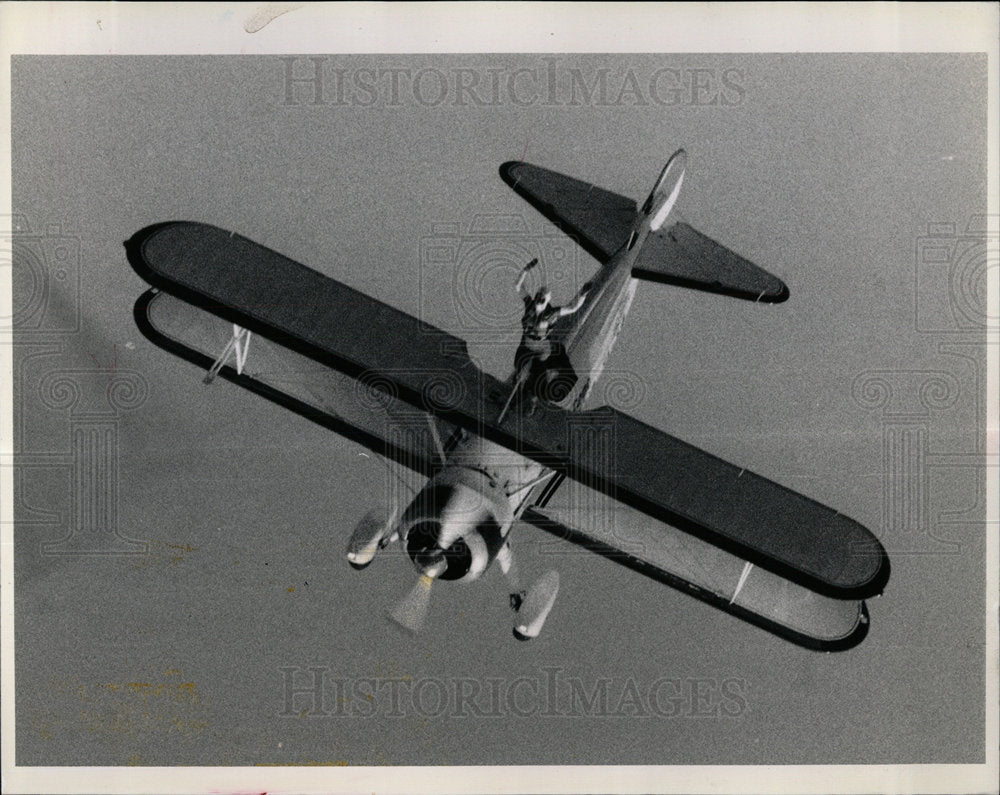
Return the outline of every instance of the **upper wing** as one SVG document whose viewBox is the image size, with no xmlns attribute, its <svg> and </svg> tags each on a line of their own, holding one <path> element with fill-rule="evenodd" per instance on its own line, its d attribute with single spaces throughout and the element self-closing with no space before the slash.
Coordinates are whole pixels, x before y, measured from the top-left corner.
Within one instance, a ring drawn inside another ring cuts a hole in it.
<svg viewBox="0 0 1000 795">
<path fill-rule="evenodd" d="M 376 390 L 441 415 L 474 411 L 485 388 L 499 389 L 500 382 L 482 373 L 470 359 L 464 341 L 238 235 L 204 224 L 170 221 L 140 230 L 125 244 L 129 262 L 147 282 L 195 306 L 259 334 L 316 362 L 323 363 L 360 380 L 367 390 Z"/>
<path fill-rule="evenodd" d="M 577 240 L 584 249 L 603 265 L 627 242 L 637 212 L 636 202 L 631 199 L 559 173 L 523 162 L 511 161 L 500 166 L 500 175 L 504 181 L 556 226 Z"/>
<path fill-rule="evenodd" d="M 810 589 L 835 598 L 862 598 L 880 593 L 889 577 L 889 560 L 879 541 L 863 526 L 847 516 L 750 471 L 727 462 L 609 407 L 573 415 L 564 426 L 550 420 L 538 428 L 526 428 L 528 438 L 548 449 L 565 449 L 571 476 L 597 491 Z"/>
<path fill-rule="evenodd" d="M 530 417 L 511 412 L 502 424 L 497 422 L 508 388 L 473 365 L 461 340 L 241 237 L 207 225 L 169 222 L 142 230 L 126 243 L 129 260 L 143 278 L 192 304 L 259 333 L 300 354 L 359 379 L 364 389 L 382 392 L 557 469 L 593 489 L 810 590 L 837 599 L 858 599 L 880 592 L 889 576 L 888 557 L 874 536 L 860 524 L 804 496 L 719 459 L 612 409 L 573 413 L 545 406 Z"/>
<path fill-rule="evenodd" d="M 632 268 L 632 274 L 636 277 L 752 300 L 773 303 L 787 300 L 789 293 L 788 288 L 780 279 L 745 259 L 684 223 L 678 222 L 669 228 L 649 235 L 643 245 Z"/>
</svg>

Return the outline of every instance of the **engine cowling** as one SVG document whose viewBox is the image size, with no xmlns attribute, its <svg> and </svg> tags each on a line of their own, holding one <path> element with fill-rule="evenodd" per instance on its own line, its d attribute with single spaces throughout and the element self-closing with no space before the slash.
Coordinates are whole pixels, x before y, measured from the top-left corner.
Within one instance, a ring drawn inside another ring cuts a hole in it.
<svg viewBox="0 0 1000 795">
<path fill-rule="evenodd" d="M 509 498 L 487 473 L 468 467 L 452 465 L 431 479 L 417 495 L 402 517 L 399 530 L 404 547 L 421 574 L 431 574 L 436 579 L 466 581 L 473 580 L 482 574 L 500 550 L 513 518 Z"/>
</svg>

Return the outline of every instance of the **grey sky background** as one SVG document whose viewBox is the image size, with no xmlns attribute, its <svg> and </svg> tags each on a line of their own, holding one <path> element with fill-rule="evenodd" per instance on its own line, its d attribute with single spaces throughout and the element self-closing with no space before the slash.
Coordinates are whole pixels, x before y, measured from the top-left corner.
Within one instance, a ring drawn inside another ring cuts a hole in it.
<svg viewBox="0 0 1000 795">
<path fill-rule="evenodd" d="M 917 268 L 929 223 L 960 236 L 985 208 L 985 57 L 933 55 L 494 56 L 332 57 L 325 61 L 322 103 L 304 83 L 287 90 L 287 64 L 277 57 L 17 57 L 12 68 L 13 201 L 35 237 L 59 233 L 79 240 L 79 288 L 52 276 L 35 331 L 22 324 L 15 367 L 21 461 L 15 535 L 18 764 L 659 764 L 976 762 L 983 760 L 983 542 L 982 396 L 985 373 L 977 269 Z M 385 469 L 358 447 L 229 384 L 203 385 L 198 370 L 148 343 L 133 325 L 132 303 L 146 287 L 125 262 L 122 241 L 150 222 L 187 218 L 226 227 L 464 337 L 485 367 L 503 376 L 517 339 L 516 268 L 539 251 L 561 301 L 594 267 L 499 180 L 497 165 L 518 157 L 642 200 L 669 154 L 681 146 L 690 159 L 679 206 L 686 221 L 786 280 L 792 296 L 773 308 L 657 285 L 643 285 L 608 366 L 643 378 L 640 419 L 835 507 L 872 528 L 889 551 L 894 570 L 885 595 L 869 605 L 873 627 L 859 648 L 831 656 L 806 651 L 592 554 L 527 529 L 513 541 L 526 576 L 558 567 L 563 588 L 540 640 L 517 644 L 498 571 L 473 586 L 438 584 L 426 633 L 413 639 L 384 616 L 415 580 L 413 566 L 393 555 L 356 574 L 342 558 L 351 529 L 368 509 L 385 502 Z M 116 415 L 118 531 L 148 544 L 148 555 L 45 555 L 40 544 L 60 539 L 72 523 L 72 441 L 81 411 L 42 397 L 47 376 L 68 370 L 96 402 L 112 369 L 138 386 L 134 405 Z M 302 686 L 312 665 L 351 686 L 370 677 L 472 682 L 487 713 L 492 679 L 506 692 L 524 676 L 521 701 L 480 717 L 404 706 L 396 717 L 386 689 L 369 701 L 356 694 L 330 717 L 284 715 L 288 667 Z M 545 682 L 556 675 L 565 708 L 572 681 L 589 693 L 609 679 L 606 714 L 545 715 Z M 479 229 L 494 229 L 495 258 L 430 265 L 421 254 L 431 242 L 458 237 L 463 251 L 480 239 Z M 679 714 L 665 717 L 619 704 L 634 685 L 644 707 L 649 688 L 666 677 Z M 358 87 L 389 67 L 423 73 L 420 89 L 404 78 L 395 97 L 385 73 L 371 93 Z M 34 306 L 33 282 L 14 263 L 15 309 Z M 524 231 L 499 235 L 497 215 L 519 218 Z M 893 478 L 886 464 L 906 457 L 908 475 Z M 479 81 L 471 94 L 458 94 L 458 80 Z M 310 59 L 298 57 L 294 74 L 310 74 Z M 351 92 L 337 94 L 338 68 Z M 950 327 L 940 307 L 957 306 Z M 918 447 L 894 450 L 901 437 Z"/>
</svg>

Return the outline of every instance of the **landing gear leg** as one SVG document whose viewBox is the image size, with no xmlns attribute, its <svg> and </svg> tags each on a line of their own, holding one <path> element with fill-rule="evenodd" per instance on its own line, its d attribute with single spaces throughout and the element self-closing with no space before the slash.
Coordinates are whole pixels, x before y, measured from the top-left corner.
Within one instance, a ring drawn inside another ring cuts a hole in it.
<svg viewBox="0 0 1000 795">
<path fill-rule="evenodd" d="M 517 615 L 514 622 L 513 633 L 518 640 L 525 641 L 530 640 L 538 636 L 541 631 L 557 595 L 559 587 L 559 577 L 557 571 L 548 571 L 533 584 L 519 601 L 517 608 Z"/>
<path fill-rule="evenodd" d="M 510 589 L 509 598 L 509 605 L 515 613 L 519 611 L 527 594 L 526 590 L 521 589 L 518 572 L 509 541 L 506 541 L 497 554 L 497 561 L 503 574 L 507 580 Z"/>
</svg>

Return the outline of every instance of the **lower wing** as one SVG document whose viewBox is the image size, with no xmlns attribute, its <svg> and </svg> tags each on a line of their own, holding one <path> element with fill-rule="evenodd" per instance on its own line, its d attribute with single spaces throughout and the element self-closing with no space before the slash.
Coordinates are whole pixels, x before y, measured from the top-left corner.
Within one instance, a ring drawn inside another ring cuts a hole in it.
<svg viewBox="0 0 1000 795">
<path fill-rule="evenodd" d="M 356 380 L 260 336 L 254 336 L 250 342 L 251 353 L 241 373 L 231 364 L 223 365 L 218 375 L 352 440 L 424 476 L 430 475 L 440 457 L 439 446 L 444 446 L 456 429 L 454 425 L 416 408 L 372 384 Z M 153 289 L 146 292 L 137 301 L 134 311 L 137 324 L 145 336 L 160 347 L 207 370 L 233 335 L 232 324 L 168 294 Z"/>
<path fill-rule="evenodd" d="M 826 597 L 621 503 L 578 482 L 566 481 L 561 488 L 567 490 L 543 508 L 535 507 L 525 512 L 522 519 L 558 537 L 579 545 L 797 644 L 815 650 L 834 651 L 849 649 L 860 643 L 868 633 L 868 614 L 863 600 Z"/>
</svg>

